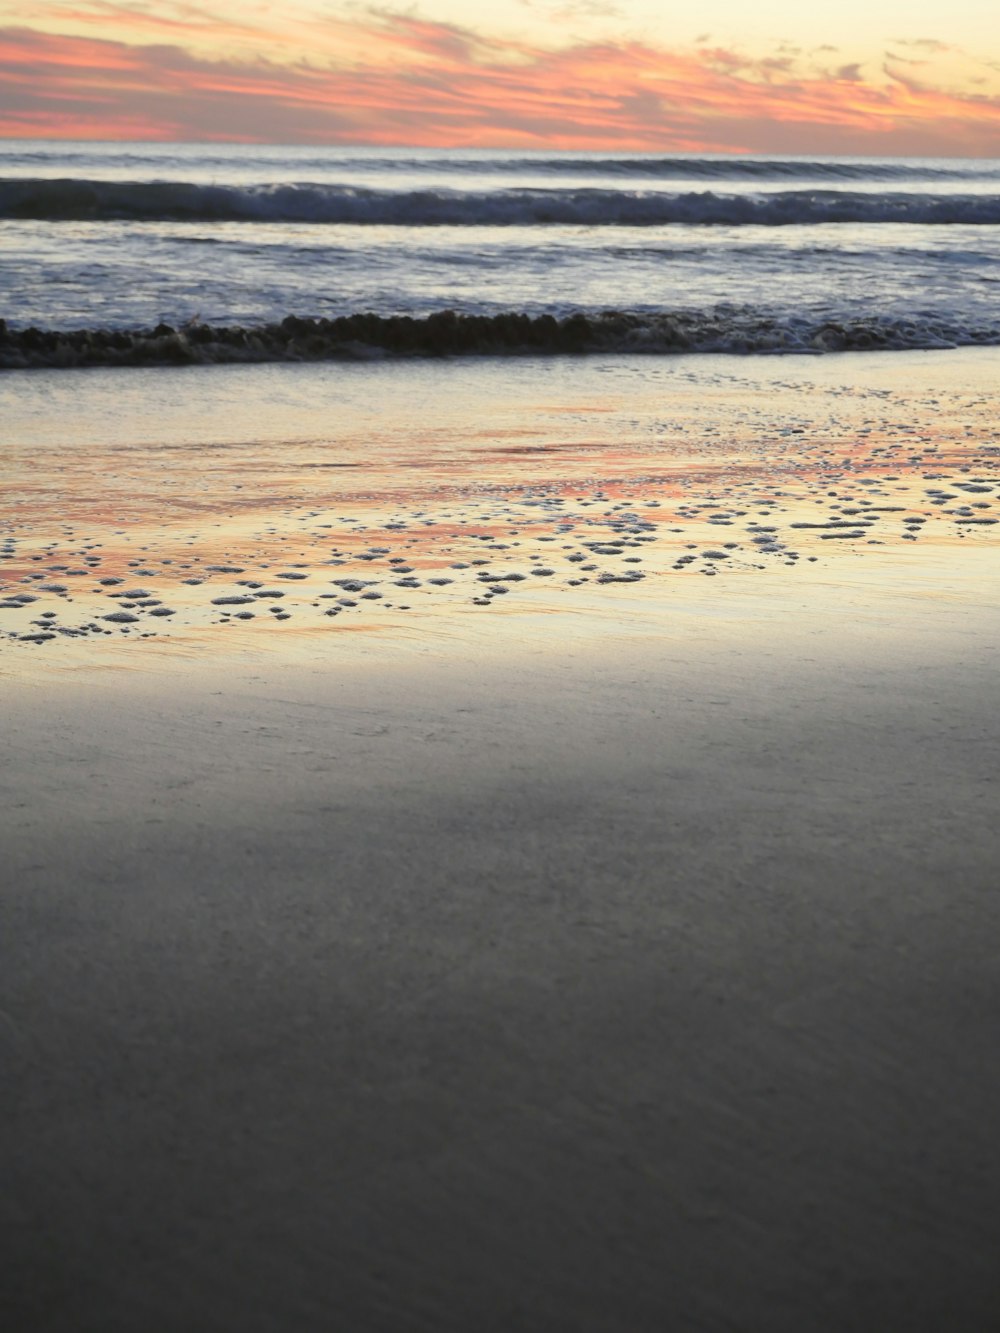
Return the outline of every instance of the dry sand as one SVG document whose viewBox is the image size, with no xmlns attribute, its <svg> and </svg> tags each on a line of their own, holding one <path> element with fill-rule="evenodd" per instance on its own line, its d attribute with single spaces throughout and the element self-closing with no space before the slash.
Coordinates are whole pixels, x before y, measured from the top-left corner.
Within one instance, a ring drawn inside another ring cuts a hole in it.
<svg viewBox="0 0 1000 1333">
<path fill-rule="evenodd" d="M 830 594 L 810 611 L 759 596 L 746 621 L 690 606 L 683 626 L 546 627 L 520 649 L 461 636 L 383 652 L 378 637 L 355 636 L 352 662 L 334 669 L 234 657 L 220 669 L 40 672 L 8 691 L 11 742 L 3 774 L 4 875 L 0 1036 L 6 1073 L 6 1328 L 40 1333 L 403 1331 L 986 1330 L 1000 1316 L 1000 1065 L 998 1061 L 997 612 L 944 598 L 878 617 Z"/>
</svg>

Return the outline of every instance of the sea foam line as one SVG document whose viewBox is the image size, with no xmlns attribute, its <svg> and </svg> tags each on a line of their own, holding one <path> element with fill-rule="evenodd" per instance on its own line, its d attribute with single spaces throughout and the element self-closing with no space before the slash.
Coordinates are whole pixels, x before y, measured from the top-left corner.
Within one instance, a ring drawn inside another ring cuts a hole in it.
<svg viewBox="0 0 1000 1333">
<path fill-rule="evenodd" d="M 839 319 L 766 314 L 738 306 L 712 310 L 653 313 L 605 312 L 558 317 L 515 312 L 491 315 L 465 315 L 446 310 L 421 318 L 363 313 L 328 319 L 288 316 L 279 323 L 249 327 L 194 324 L 179 329 L 165 324 L 147 330 L 69 330 L 13 329 L 0 319 L 0 369 L 178 365 L 433 356 L 499 356 L 616 353 L 668 354 L 672 353 L 817 354 L 843 351 L 930 349 L 1000 344 L 1000 320 L 974 325 L 925 316 L 911 319 L 885 316 Z"/>
</svg>

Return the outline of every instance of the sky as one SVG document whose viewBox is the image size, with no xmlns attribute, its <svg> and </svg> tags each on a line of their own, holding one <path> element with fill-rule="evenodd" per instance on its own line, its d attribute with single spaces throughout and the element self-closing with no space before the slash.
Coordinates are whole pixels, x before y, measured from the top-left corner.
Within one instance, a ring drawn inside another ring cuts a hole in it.
<svg viewBox="0 0 1000 1333">
<path fill-rule="evenodd" d="M 781 0 L 499 0 L 474 8 L 457 0 L 378 5 L 342 0 L 0 0 L 0 137 L 496 147 L 648 151 L 892 154 L 1000 157 L 1000 14 L 995 0 L 837 0 L 836 4 Z"/>
</svg>

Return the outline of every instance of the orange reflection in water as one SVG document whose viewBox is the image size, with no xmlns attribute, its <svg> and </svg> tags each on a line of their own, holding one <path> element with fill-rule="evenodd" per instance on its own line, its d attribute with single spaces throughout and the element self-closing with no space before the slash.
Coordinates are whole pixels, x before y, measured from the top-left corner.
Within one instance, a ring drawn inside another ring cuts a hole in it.
<svg viewBox="0 0 1000 1333">
<path fill-rule="evenodd" d="M 963 550 L 994 541 L 1000 509 L 1000 472 L 988 399 L 955 398 L 944 412 L 938 399 L 775 383 L 611 394 L 606 401 L 480 401 L 408 422 L 405 404 L 387 402 L 382 415 L 359 422 L 343 412 L 327 436 L 90 442 L 86 448 L 42 447 L 28 437 L 14 443 L 0 590 L 0 632 L 13 643 L 91 642 L 111 638 L 201 638 L 221 628 L 286 634 L 395 625 L 412 615 L 625 608 L 630 602 L 709 596 L 710 585 L 819 565 L 833 575 L 877 558 L 880 570 L 958 559 Z"/>
</svg>

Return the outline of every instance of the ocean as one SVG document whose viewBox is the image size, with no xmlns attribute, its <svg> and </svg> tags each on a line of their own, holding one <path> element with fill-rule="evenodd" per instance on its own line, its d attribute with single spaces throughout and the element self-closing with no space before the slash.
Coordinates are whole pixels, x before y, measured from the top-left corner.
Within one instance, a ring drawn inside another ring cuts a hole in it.
<svg viewBox="0 0 1000 1333">
<path fill-rule="evenodd" d="M 0 153 L 0 367 L 207 361 L 300 360 L 418 353 L 707 352 L 766 353 L 939 348 L 1000 343 L 1000 160 L 800 158 L 210 145 L 7 142 Z"/>
</svg>

